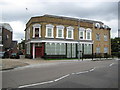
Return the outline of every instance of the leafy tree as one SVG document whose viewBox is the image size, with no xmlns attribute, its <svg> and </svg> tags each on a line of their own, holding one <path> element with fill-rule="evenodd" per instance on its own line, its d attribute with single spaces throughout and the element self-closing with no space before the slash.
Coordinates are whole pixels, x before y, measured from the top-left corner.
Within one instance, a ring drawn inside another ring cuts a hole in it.
<svg viewBox="0 0 120 90">
<path fill-rule="evenodd" d="M 113 38 L 115 39 L 111 39 L 111 49 L 112 55 L 120 57 L 120 38 Z"/>
</svg>

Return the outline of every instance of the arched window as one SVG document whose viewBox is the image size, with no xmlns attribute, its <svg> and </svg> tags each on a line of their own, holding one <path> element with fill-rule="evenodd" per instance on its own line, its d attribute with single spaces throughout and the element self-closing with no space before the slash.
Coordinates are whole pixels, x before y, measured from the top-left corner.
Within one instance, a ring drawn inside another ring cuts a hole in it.
<svg viewBox="0 0 120 90">
<path fill-rule="evenodd" d="M 74 33 L 74 30 L 73 32 L 74 28 L 72 26 L 68 26 L 70 27 L 67 27 L 67 35 L 66 39 L 74 39 L 74 35 L 73 37 Z"/>
<path fill-rule="evenodd" d="M 41 25 L 39 24 L 34 24 L 33 27 L 33 38 L 41 37 Z"/>
<path fill-rule="evenodd" d="M 79 29 L 79 39 L 81 40 L 85 39 L 85 28 L 81 27 Z"/>
<path fill-rule="evenodd" d="M 46 27 L 46 36 L 44 37 L 49 38 L 54 38 L 53 34 L 53 30 L 54 26 L 50 24 L 47 24 Z"/>
<path fill-rule="evenodd" d="M 59 25 L 55 27 L 57 27 L 56 35 L 56 38 L 64 38 L 64 26 L 63 25 Z"/>
<path fill-rule="evenodd" d="M 86 31 L 86 38 L 87 40 L 91 40 L 92 38 L 92 30 L 89 28 L 87 28 Z"/>
</svg>

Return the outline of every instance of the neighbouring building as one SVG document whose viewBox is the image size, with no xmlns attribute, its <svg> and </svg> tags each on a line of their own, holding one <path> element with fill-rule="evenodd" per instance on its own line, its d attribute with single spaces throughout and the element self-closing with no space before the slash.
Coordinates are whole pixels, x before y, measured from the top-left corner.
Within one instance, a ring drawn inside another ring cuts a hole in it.
<svg viewBox="0 0 120 90">
<path fill-rule="evenodd" d="M 2 57 L 3 56 L 5 52 L 9 52 L 10 50 L 14 50 L 16 46 L 15 47 L 15 43 L 18 41 L 12 41 L 13 34 L 13 30 L 9 24 L 7 23 L 0 23 L 0 57 Z"/>
<path fill-rule="evenodd" d="M 111 53 L 110 31 L 112 29 L 103 23 L 99 21 L 97 21 L 82 19 L 68 17 L 49 15 L 45 15 L 43 16 L 33 17 L 27 22 L 25 32 L 25 39 L 26 53 L 26 57 L 33 58 L 75 58 L 81 57 L 83 55 L 92 55 L 95 53 L 106 53 L 110 55 Z"/>
</svg>

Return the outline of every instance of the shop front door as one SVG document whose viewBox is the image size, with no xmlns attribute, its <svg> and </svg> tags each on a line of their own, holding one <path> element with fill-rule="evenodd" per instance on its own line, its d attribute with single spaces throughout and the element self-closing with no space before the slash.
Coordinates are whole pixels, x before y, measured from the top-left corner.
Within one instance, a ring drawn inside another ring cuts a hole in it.
<svg viewBox="0 0 120 90">
<path fill-rule="evenodd" d="M 42 47 L 36 47 L 35 50 L 35 54 L 36 58 L 41 58 L 42 56 Z"/>
</svg>

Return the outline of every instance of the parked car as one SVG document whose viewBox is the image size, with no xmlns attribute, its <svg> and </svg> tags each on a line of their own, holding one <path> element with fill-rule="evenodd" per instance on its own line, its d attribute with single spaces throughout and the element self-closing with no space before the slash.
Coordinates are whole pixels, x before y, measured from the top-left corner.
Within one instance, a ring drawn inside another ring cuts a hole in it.
<svg viewBox="0 0 120 90">
<path fill-rule="evenodd" d="M 4 58 L 4 52 L 0 52 L 0 58 Z"/>
<path fill-rule="evenodd" d="M 11 53 L 10 58 L 15 59 L 19 59 L 20 57 L 18 53 Z"/>
<path fill-rule="evenodd" d="M 2 58 L 9 58 L 9 52 L 7 51 L 6 50 L 3 54 Z"/>
</svg>

